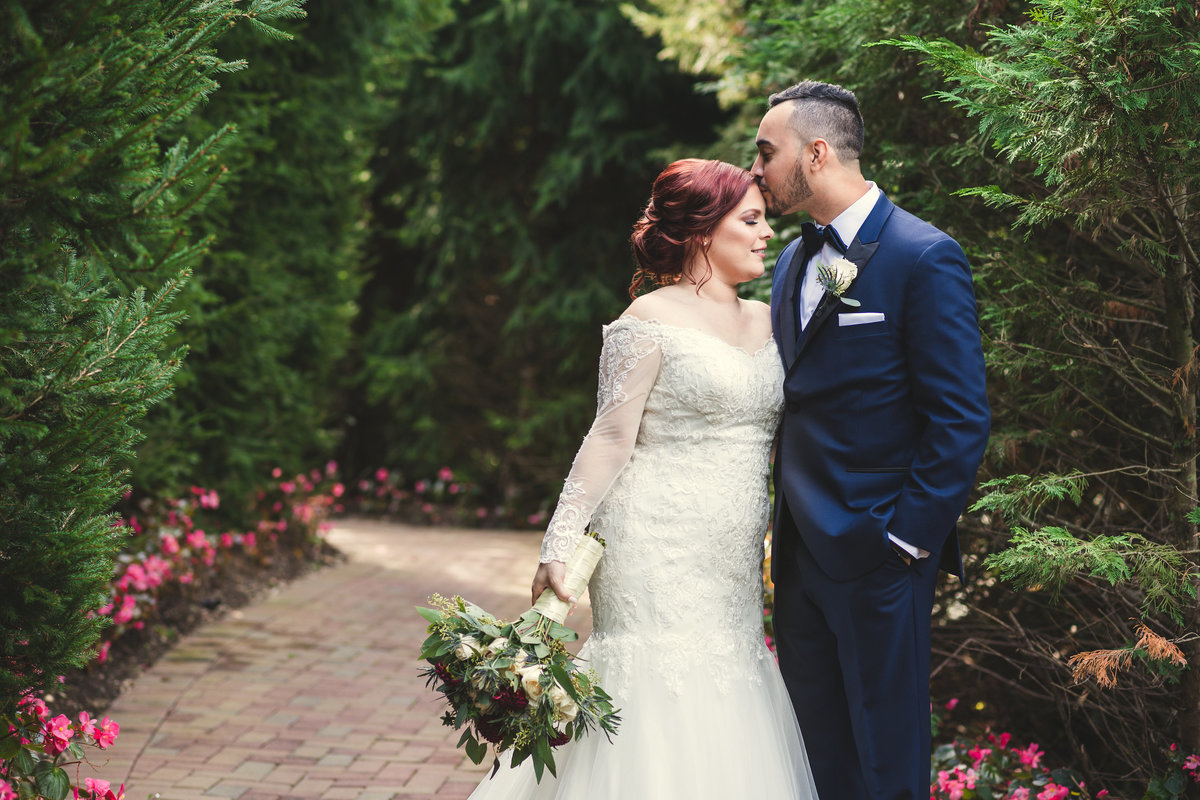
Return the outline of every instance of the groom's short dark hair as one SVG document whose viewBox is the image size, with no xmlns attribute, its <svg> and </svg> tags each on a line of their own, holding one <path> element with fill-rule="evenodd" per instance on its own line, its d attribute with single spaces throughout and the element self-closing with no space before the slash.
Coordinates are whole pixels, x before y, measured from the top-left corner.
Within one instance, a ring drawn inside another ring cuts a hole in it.
<svg viewBox="0 0 1200 800">
<path fill-rule="evenodd" d="M 817 138 L 824 138 L 843 161 L 860 159 L 863 147 L 863 121 L 855 94 L 840 86 L 810 80 L 799 83 L 768 97 L 769 109 L 783 102 L 797 101 L 791 119 L 792 128 L 807 141 Z"/>
</svg>

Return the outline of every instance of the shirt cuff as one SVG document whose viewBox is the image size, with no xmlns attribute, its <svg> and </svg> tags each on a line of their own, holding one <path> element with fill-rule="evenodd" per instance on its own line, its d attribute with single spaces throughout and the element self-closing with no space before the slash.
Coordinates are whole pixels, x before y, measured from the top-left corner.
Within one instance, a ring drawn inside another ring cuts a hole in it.
<svg viewBox="0 0 1200 800">
<path fill-rule="evenodd" d="M 917 559 L 922 559 L 928 557 L 931 553 L 928 551 L 910 544 L 900 539 L 888 532 L 888 538 L 892 542 Z"/>
</svg>

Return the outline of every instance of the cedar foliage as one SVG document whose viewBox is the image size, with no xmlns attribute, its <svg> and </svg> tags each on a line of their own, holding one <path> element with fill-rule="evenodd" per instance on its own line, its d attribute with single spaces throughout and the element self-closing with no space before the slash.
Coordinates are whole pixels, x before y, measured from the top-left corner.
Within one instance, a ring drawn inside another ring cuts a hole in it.
<svg viewBox="0 0 1200 800">
<path fill-rule="evenodd" d="M 633 268 L 627 239 L 657 173 L 669 160 L 659 149 L 677 141 L 711 140 L 719 117 L 714 102 L 694 95 L 692 79 L 657 58 L 658 43 L 641 35 L 611 0 L 524 2 L 513 0 L 474 0 L 447 4 L 449 14 L 430 34 L 428 54 L 395 94 L 395 109 L 372 169 L 379 178 L 373 201 L 379 233 L 370 246 L 375 267 L 363 295 L 356 391 L 343 462 L 353 472 L 387 463 L 420 478 L 447 464 L 526 510 L 553 501 L 592 415 L 601 325 L 619 315 Z"/>
<path fill-rule="evenodd" d="M 369 255 L 363 247 L 372 223 L 369 195 L 374 182 L 369 167 L 380 128 L 393 109 L 388 88 L 404 78 L 425 42 L 424 30 L 439 18 L 438 3 L 422 0 L 344 0 L 311 5 L 306 18 L 287 25 L 294 39 L 283 43 L 243 28 L 222 39 L 217 52 L 248 58 L 255 68 L 228 76 L 204 110 L 188 119 L 186 133 L 197 140 L 212 135 L 225 120 L 237 120 L 239 135 L 224 157 L 230 171 L 220 194 L 192 223 L 214 240 L 184 300 L 189 316 L 178 332 L 191 349 L 172 400 L 153 409 L 145 425 L 152 439 L 141 448 L 133 482 L 140 493 L 163 496 L 193 483 L 221 488 L 223 514 L 244 525 L 257 483 L 275 466 L 293 475 L 327 459 L 338 441 L 345 414 L 342 371 L 352 344 L 352 325 Z"/>
<path fill-rule="evenodd" d="M 1196 13 L 1184 2 L 1022 2 L 1015 0 L 806 0 L 767 0 L 745 6 L 744 34 L 727 70 L 709 85 L 713 91 L 750 97 L 726 135 L 722 152 L 749 158 L 766 95 L 807 77 L 841 83 L 857 93 L 867 122 L 864 170 L 900 205 L 946 230 L 962 244 L 974 266 L 993 410 L 993 440 L 981 474 L 983 500 L 961 522 L 970 586 L 942 586 L 934 631 L 934 691 L 980 702 L 960 705 L 954 721 L 999 727 L 1034 737 L 1055 759 L 1084 766 L 1090 779 L 1149 778 L 1167 767 L 1160 754 L 1175 737 L 1198 750 L 1190 717 L 1200 708 L 1190 686 L 1195 666 L 1183 672 L 1163 642 L 1180 644 L 1194 666 L 1196 529 L 1194 470 L 1193 378 L 1195 197 Z M 1117 651 L 1131 653 L 1114 689 L 1074 683 L 1071 655 Z M 677 35 L 685 35 L 693 15 L 670 0 L 651 1 Z M 937 69 L 917 50 L 872 45 L 907 35 L 926 41 Z M 941 71 L 963 83 L 944 104 L 930 98 L 947 87 Z M 779 245 L 793 237 L 794 220 L 782 220 Z"/>
<path fill-rule="evenodd" d="M 215 56 L 211 44 L 238 20 L 275 34 L 273 21 L 298 14 L 298 0 L 274 0 L 160 3 L 141 0 L 48 3 L 11 0 L 0 9 L 0 213 L 0 689 L 0 713 L 10 712 L 23 689 L 45 689 L 61 671 L 87 663 L 102 622 L 87 615 L 102 603 L 118 541 L 110 511 L 123 491 L 141 416 L 168 392 L 183 349 L 166 345 L 181 317 L 172 304 L 205 243 L 193 237 L 187 222 L 207 200 L 222 170 L 215 158 L 232 130 L 223 125 L 194 146 L 185 138 L 162 142 L 217 86 L 216 77 L 243 66 Z"/>
<path fill-rule="evenodd" d="M 1071 598 L 1057 615 L 1030 614 L 997 627 L 1024 649 L 1028 694 L 1052 700 L 1070 724 L 1065 735 L 1095 773 L 1120 774 L 1118 767 L 1148 779 L 1156 765 L 1145 758 L 1177 740 L 1188 753 L 1200 750 L 1200 613 L 1196 600 L 1196 522 L 1189 518 L 1197 505 L 1196 314 L 1200 215 L 1194 211 L 1200 160 L 1195 120 L 1200 113 L 1200 20 L 1193 4 L 1172 0 L 1034 0 L 1025 25 L 992 29 L 981 53 L 943 40 L 905 37 L 891 43 L 922 55 L 951 82 L 938 96 L 977 121 L 981 135 L 999 157 L 1020 167 L 1024 180 L 963 189 L 993 207 L 1014 210 L 1028 249 L 1024 256 L 986 263 L 982 278 L 994 289 L 984 310 L 993 392 L 1004 426 L 993 435 L 994 469 L 1023 473 L 1044 486 L 1071 474 L 1079 489 L 1068 502 L 1029 503 L 1029 482 L 994 481 L 975 509 L 993 512 L 993 530 L 1013 532 L 1007 550 L 998 545 L 986 563 L 1018 588 Z M 1159 640 L 1183 645 L 1186 670 L 1169 648 L 1127 644 L 1138 657 L 1118 660 L 1129 668 L 1106 692 L 1061 680 L 1069 655 L 1118 646 L 1135 638 L 1130 617 Z M 1048 225 L 1064 225 L 1075 235 L 1059 249 L 1045 252 L 1035 242 Z"/>
</svg>

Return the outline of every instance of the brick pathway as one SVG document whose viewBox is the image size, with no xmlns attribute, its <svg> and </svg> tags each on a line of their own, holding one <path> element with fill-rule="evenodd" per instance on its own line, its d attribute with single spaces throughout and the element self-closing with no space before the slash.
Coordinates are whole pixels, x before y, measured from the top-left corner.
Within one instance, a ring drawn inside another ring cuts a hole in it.
<svg viewBox="0 0 1200 800">
<path fill-rule="evenodd" d="M 503 617 L 513 617 L 529 607 L 528 586 L 537 557 L 540 534 L 420 528 L 350 520 L 332 530 L 330 540 L 350 557 L 349 563 L 317 572 L 279 589 L 268 598 L 188 635 L 106 712 L 121 725 L 121 734 L 107 761 L 95 760 L 96 774 L 116 784 L 125 781 L 129 800 L 158 796 L 164 800 L 301 800 L 378 800 L 467 797 L 489 765 L 475 766 L 454 748 L 458 733 L 440 724 L 441 705 L 418 677 L 416 656 L 426 625 L 413 609 L 432 593 L 459 594 Z M 583 634 L 590 628 L 590 616 L 582 606 L 570 623 Z"/>
</svg>

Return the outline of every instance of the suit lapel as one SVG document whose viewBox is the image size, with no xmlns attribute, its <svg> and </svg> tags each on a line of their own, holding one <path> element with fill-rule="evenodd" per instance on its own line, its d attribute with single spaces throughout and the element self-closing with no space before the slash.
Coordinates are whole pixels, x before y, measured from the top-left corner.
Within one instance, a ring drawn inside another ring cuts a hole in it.
<svg viewBox="0 0 1200 800">
<path fill-rule="evenodd" d="M 845 257 L 857 266 L 858 274 L 851 289 L 860 282 L 867 264 L 879 247 L 878 239 L 882 226 L 895 207 L 881 192 L 879 199 L 848 247 Z M 826 291 L 814 312 L 812 317 L 800 335 L 793 360 L 789 361 L 789 367 L 793 367 L 809 343 L 813 341 L 820 330 L 841 304 L 840 300 Z"/>
<path fill-rule="evenodd" d="M 802 243 L 793 249 L 784 277 L 782 301 L 779 305 L 780 318 L 779 323 L 783 355 L 786 365 L 790 366 L 798 353 L 797 338 L 800 335 L 798 331 L 797 304 L 800 287 L 805 273 L 806 260 L 804 247 Z"/>
</svg>

